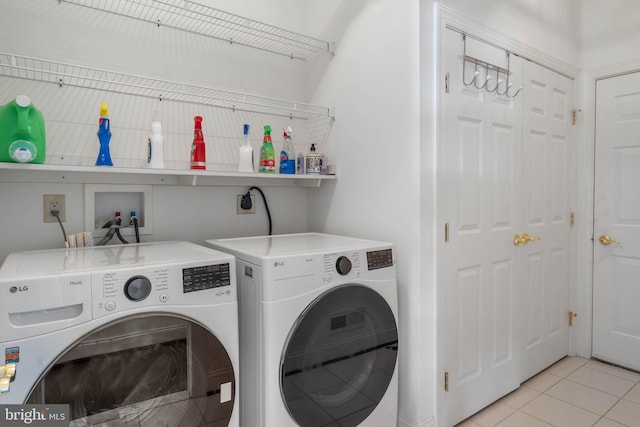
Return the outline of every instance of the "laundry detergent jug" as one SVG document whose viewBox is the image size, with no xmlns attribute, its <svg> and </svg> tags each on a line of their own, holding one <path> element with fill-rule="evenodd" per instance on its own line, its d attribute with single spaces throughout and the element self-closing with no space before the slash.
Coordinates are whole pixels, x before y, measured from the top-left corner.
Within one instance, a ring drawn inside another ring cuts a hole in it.
<svg viewBox="0 0 640 427">
<path fill-rule="evenodd" d="M 37 163 L 44 163 L 46 159 L 45 127 L 43 114 L 32 103 L 27 95 L 19 95 L 16 99 L 3 106 L 0 106 L 0 162 Z"/>
</svg>

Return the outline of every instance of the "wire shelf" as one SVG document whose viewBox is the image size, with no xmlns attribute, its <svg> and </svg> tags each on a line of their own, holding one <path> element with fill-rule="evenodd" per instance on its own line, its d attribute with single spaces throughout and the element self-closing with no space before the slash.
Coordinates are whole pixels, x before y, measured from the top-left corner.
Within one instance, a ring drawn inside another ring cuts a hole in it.
<svg viewBox="0 0 640 427">
<path fill-rule="evenodd" d="M 334 118 L 334 108 L 314 105 L 224 90 L 169 81 L 76 65 L 0 52 L 0 75 L 44 82 L 54 83 L 60 86 L 70 86 L 144 97 L 161 100 L 168 100 L 250 112 L 261 113 L 299 119 L 307 119 L 319 116 Z"/>
<path fill-rule="evenodd" d="M 164 26 L 205 36 L 286 56 L 292 59 L 308 60 L 320 53 L 327 52 L 333 54 L 333 44 L 328 42 L 296 33 L 190 1 L 178 0 L 57 0 L 61 3 L 69 3 L 136 19 L 160 26 Z"/>
</svg>

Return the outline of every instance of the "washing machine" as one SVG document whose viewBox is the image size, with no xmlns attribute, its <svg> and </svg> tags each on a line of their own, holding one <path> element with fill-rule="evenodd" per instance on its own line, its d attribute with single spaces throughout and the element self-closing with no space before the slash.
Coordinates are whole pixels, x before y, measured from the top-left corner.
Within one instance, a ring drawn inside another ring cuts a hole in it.
<svg viewBox="0 0 640 427">
<path fill-rule="evenodd" d="M 246 427 L 327 426 L 351 426 L 384 427 L 396 426 L 397 417 L 398 361 L 397 296 L 395 261 L 392 244 L 317 233 L 208 240 L 207 245 L 236 257 L 239 296 L 241 371 L 241 425 Z"/>
<path fill-rule="evenodd" d="M 155 243 L 22 252 L 9 254 L 0 269 L 0 349 L 4 362 L 0 404 L 67 405 L 71 426 L 239 426 L 238 382 L 239 354 L 237 291 L 233 256 L 187 242 L 159 242 Z"/>
</svg>

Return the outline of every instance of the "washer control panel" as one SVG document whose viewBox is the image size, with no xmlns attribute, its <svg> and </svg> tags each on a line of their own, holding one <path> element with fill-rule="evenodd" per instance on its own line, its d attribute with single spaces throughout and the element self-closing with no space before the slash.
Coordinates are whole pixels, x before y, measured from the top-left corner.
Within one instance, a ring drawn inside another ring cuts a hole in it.
<svg viewBox="0 0 640 427">
<path fill-rule="evenodd" d="M 235 276 L 231 263 L 226 261 L 218 263 L 211 262 L 191 263 L 184 265 L 154 266 L 97 272 L 93 273 L 92 282 L 92 301 L 94 318 L 125 310 L 151 306 L 176 305 L 188 305 L 208 303 L 216 304 L 236 300 Z"/>
</svg>

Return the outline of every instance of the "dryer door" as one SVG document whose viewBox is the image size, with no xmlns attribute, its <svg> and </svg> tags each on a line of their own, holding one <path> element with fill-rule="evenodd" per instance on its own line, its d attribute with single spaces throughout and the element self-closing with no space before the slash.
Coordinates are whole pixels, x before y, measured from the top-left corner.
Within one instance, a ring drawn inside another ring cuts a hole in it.
<svg viewBox="0 0 640 427">
<path fill-rule="evenodd" d="M 207 329 L 191 320 L 167 314 L 150 315 L 146 314 L 126 317 L 110 323 L 86 336 L 67 350 L 43 375 L 35 387 L 26 403 L 35 404 L 69 404 L 73 425 L 199 426 L 206 425 L 227 426 L 233 410 L 235 395 L 235 377 L 231 359 L 221 342 Z"/>
<path fill-rule="evenodd" d="M 280 382 L 282 397 L 289 413 L 300 426 L 323 425 L 337 420 L 341 425 L 355 426 L 368 417 L 384 396 L 396 367 L 398 336 L 396 322 L 391 308 L 380 294 L 367 287 L 359 285 L 348 285 L 335 288 L 321 295 L 306 308 L 289 334 L 281 360 Z"/>
</svg>

